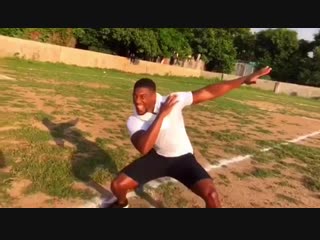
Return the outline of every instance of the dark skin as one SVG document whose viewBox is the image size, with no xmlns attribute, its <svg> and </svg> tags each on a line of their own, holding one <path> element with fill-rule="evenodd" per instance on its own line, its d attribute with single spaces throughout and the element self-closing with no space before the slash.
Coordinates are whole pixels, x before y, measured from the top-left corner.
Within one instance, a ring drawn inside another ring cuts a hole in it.
<svg viewBox="0 0 320 240">
<path fill-rule="evenodd" d="M 273 70 L 269 67 L 266 67 L 255 72 L 247 76 L 241 77 L 237 79 L 207 86 L 201 89 L 192 92 L 193 96 L 193 105 L 208 101 L 213 100 L 226 94 L 232 90 L 238 88 L 244 84 L 250 85 L 255 84 L 258 78 L 269 74 Z M 163 121 L 177 103 L 177 98 L 173 95 L 168 97 L 165 103 L 163 103 L 157 116 L 147 131 L 139 131 L 131 137 L 131 142 L 140 153 L 144 155 L 148 153 L 152 149 L 156 142 Z M 206 204 L 206 208 L 220 208 L 221 204 L 215 187 L 211 179 L 204 179 L 194 184 L 191 188 L 192 191 L 204 200 Z M 139 115 L 142 115 L 148 112 L 153 112 L 156 101 L 156 92 L 153 91 L 147 88 L 136 88 L 133 93 L 133 100 L 136 110 Z M 128 201 L 126 197 L 127 191 L 138 188 L 138 183 L 126 175 L 122 173 L 111 183 L 111 189 L 118 200 L 118 203 L 125 205 Z"/>
</svg>

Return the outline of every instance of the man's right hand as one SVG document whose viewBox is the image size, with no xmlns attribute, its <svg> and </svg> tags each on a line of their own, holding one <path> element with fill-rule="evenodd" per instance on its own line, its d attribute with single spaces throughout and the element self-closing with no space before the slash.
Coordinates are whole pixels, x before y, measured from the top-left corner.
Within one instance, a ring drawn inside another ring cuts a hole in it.
<svg viewBox="0 0 320 240">
<path fill-rule="evenodd" d="M 132 142 L 135 147 L 140 153 L 144 155 L 148 153 L 154 146 L 159 134 L 163 120 L 172 110 L 174 106 L 178 101 L 177 96 L 173 95 L 168 97 L 164 103 L 162 103 L 159 112 L 158 116 L 156 118 L 148 129 L 147 131 L 139 131 L 132 136 L 131 139 Z"/>
<path fill-rule="evenodd" d="M 159 113 L 162 117 L 166 117 L 172 110 L 174 106 L 178 103 L 177 96 L 175 95 L 171 95 L 169 96 L 168 96 L 165 102 L 161 104 L 160 110 Z"/>
</svg>

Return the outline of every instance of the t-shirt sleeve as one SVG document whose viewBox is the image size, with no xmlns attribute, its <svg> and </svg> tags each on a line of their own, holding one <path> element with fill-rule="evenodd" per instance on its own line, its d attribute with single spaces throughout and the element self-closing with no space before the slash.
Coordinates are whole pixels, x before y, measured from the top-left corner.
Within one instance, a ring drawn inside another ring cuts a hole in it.
<svg viewBox="0 0 320 240">
<path fill-rule="evenodd" d="M 179 104 L 178 102 L 178 104 L 181 108 L 181 109 L 187 106 L 188 106 L 192 105 L 193 101 L 193 95 L 191 91 L 189 92 L 179 92 L 175 93 L 178 97 Z"/>
<path fill-rule="evenodd" d="M 143 121 L 133 116 L 129 117 L 129 118 L 127 122 L 127 126 L 130 136 L 130 137 L 135 133 L 141 130 L 147 130 L 145 125 Z"/>
</svg>

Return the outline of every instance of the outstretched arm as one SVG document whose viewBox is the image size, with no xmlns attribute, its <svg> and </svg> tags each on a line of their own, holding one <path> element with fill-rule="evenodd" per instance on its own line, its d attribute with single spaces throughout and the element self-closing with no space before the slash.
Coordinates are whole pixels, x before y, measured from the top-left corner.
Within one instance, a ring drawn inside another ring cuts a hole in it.
<svg viewBox="0 0 320 240">
<path fill-rule="evenodd" d="M 263 76 L 267 75 L 271 72 L 272 68 L 268 67 L 259 70 L 251 74 L 237 79 L 224 82 L 223 83 L 213 84 L 198 90 L 194 91 L 193 92 L 193 104 L 196 104 L 214 99 L 222 96 L 234 89 L 239 87 L 243 84 L 251 85 L 256 83 L 257 79 Z"/>
</svg>

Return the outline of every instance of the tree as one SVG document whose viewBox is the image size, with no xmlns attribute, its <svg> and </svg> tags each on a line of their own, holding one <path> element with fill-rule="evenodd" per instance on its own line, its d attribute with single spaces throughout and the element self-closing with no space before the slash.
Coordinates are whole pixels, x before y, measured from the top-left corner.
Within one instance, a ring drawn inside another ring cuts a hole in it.
<svg viewBox="0 0 320 240">
<path fill-rule="evenodd" d="M 314 34 L 314 40 L 312 42 L 312 47 L 315 48 L 318 46 L 320 46 L 320 31 L 317 32 L 319 33 Z"/>
<path fill-rule="evenodd" d="M 305 54 L 304 58 L 301 58 L 300 66 L 298 76 L 298 83 L 307 85 L 320 87 L 320 32 L 314 36 L 314 41 L 305 45 L 304 50 Z M 311 58 L 306 54 L 311 51 L 313 52 L 313 57 Z"/>
<path fill-rule="evenodd" d="M 285 29 L 269 29 L 264 31 L 258 32 L 256 36 L 256 44 L 255 53 L 258 64 L 258 67 L 267 66 L 272 66 L 273 70 L 271 74 L 272 78 L 282 81 L 289 81 L 293 74 L 288 68 L 288 64 L 296 52 L 299 48 L 299 44 L 297 34 L 297 32 L 291 30 Z"/>
<path fill-rule="evenodd" d="M 236 51 L 233 44 L 233 40 L 228 32 L 223 29 L 207 28 L 196 28 L 192 29 L 192 33 L 188 33 L 189 43 L 194 53 L 202 55 L 202 59 L 205 61 L 207 69 L 210 70 L 222 72 L 229 73 L 234 69 L 234 67 L 236 56 Z"/>
<path fill-rule="evenodd" d="M 76 47 L 83 49 L 102 49 L 103 47 L 103 38 L 102 40 L 99 34 L 98 29 L 90 28 L 74 28 L 73 30 L 73 34 L 74 34 L 77 40 L 77 44 Z"/>
<path fill-rule="evenodd" d="M 25 29 L 23 28 L 0 28 L 0 35 L 3 35 L 13 37 L 23 37 L 24 33 L 25 33 Z"/>
<path fill-rule="evenodd" d="M 90 28 L 77 29 L 75 32 L 78 38 L 80 44 L 84 47 L 91 49 L 95 49 L 101 51 L 123 56 L 127 56 L 128 51 L 134 52 L 137 56 L 141 58 L 146 59 L 152 58 L 158 56 L 161 52 L 158 44 L 157 37 L 155 33 L 152 29 L 144 28 L 100 28 L 96 29 Z"/>
<path fill-rule="evenodd" d="M 149 60 L 151 60 L 156 57 L 162 54 L 159 46 L 157 37 L 155 33 L 152 29 L 142 29 L 136 28 L 138 29 L 133 29 L 132 34 L 133 37 L 132 42 L 133 45 L 136 49 L 138 57 L 139 56 L 144 59 Z"/>
<path fill-rule="evenodd" d="M 192 50 L 189 44 L 187 39 L 182 32 L 174 28 L 158 28 L 153 30 L 155 31 L 157 37 L 159 46 L 161 51 L 161 54 L 165 57 L 171 57 L 174 52 L 178 52 L 180 57 L 185 58 L 190 55 L 192 54 Z"/>
<path fill-rule="evenodd" d="M 254 61 L 255 59 L 254 48 L 255 50 L 255 35 L 252 33 L 250 28 L 225 28 L 226 31 L 230 34 L 232 39 L 233 39 L 234 46 L 237 52 L 237 59 L 240 60 L 248 62 Z"/>
</svg>

